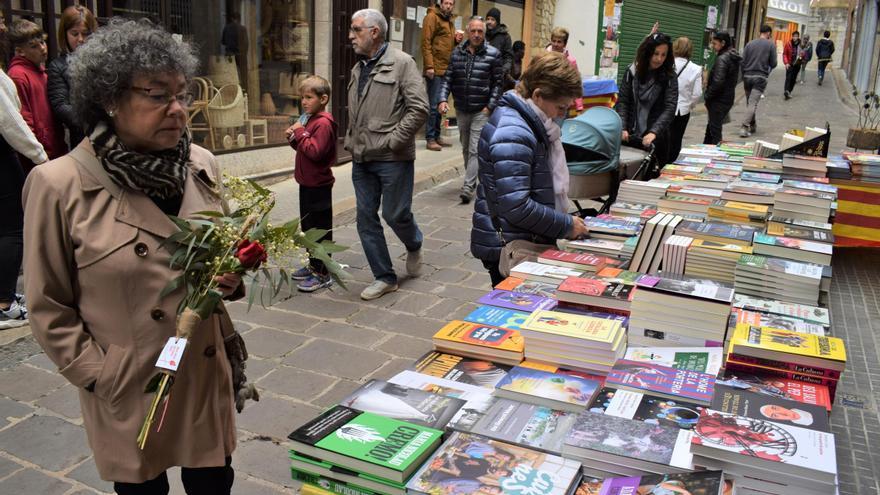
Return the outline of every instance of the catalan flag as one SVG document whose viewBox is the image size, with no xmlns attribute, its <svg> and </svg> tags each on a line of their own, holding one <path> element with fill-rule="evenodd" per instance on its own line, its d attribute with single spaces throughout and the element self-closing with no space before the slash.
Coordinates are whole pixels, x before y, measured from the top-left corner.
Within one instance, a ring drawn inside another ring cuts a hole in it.
<svg viewBox="0 0 880 495">
<path fill-rule="evenodd" d="M 880 183 L 874 184 L 865 182 L 845 181 L 832 181 L 838 188 L 838 206 L 833 226 L 833 231 L 835 238 L 835 246 L 842 247 L 880 247 Z"/>
</svg>

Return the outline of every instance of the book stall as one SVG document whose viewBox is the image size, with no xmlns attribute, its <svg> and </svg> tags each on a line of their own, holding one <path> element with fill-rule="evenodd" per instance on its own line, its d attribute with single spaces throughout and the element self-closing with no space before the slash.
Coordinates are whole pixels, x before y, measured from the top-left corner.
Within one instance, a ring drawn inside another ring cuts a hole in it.
<svg viewBox="0 0 880 495">
<path fill-rule="evenodd" d="M 292 478 L 303 483 L 303 494 L 558 495 L 653 494 L 687 493 L 694 495 L 750 494 L 811 495 L 837 494 L 836 443 L 829 425 L 839 381 L 847 366 L 846 342 L 834 336 L 834 321 L 828 307 L 837 221 L 847 201 L 828 176 L 835 159 L 798 155 L 796 147 L 828 139 L 824 129 L 807 128 L 807 140 L 791 139 L 781 147 L 770 143 L 689 146 L 651 182 L 624 180 L 609 213 L 588 219 L 589 238 L 562 242 L 512 269 L 511 276 L 474 302 L 480 306 L 464 317 L 437 329 L 431 350 L 388 381 L 372 380 L 289 435 Z M 865 163 L 878 158 L 849 155 L 850 163 Z"/>
</svg>

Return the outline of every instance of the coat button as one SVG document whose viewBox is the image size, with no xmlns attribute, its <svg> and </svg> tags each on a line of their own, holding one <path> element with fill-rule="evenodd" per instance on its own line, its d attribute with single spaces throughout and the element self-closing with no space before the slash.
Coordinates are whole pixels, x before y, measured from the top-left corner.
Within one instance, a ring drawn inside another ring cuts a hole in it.
<svg viewBox="0 0 880 495">
<path fill-rule="evenodd" d="M 145 243 L 139 242 L 134 247 L 135 254 L 139 257 L 146 257 L 149 251 L 148 247 Z"/>
<path fill-rule="evenodd" d="M 160 321 L 164 319 L 165 317 L 165 312 L 159 308 L 155 308 L 151 311 L 150 315 L 152 319 L 156 321 Z"/>
<path fill-rule="evenodd" d="M 207 346 L 204 351 L 204 355 L 207 357 L 211 357 L 215 356 L 216 352 L 216 348 L 213 346 Z"/>
</svg>

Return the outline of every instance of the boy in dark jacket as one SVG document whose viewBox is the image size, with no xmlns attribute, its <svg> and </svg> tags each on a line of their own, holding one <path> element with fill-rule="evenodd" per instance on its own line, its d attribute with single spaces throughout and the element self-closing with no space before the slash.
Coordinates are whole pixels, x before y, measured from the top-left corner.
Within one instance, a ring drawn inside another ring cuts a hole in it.
<svg viewBox="0 0 880 495">
<path fill-rule="evenodd" d="M 827 65 L 831 62 L 835 47 L 833 42 L 830 38 L 831 32 L 826 30 L 823 34 L 823 39 L 819 40 L 816 46 L 815 51 L 818 61 L 818 85 L 822 85 Z"/>
<path fill-rule="evenodd" d="M 287 129 L 286 133 L 290 144 L 296 151 L 294 178 L 300 186 L 299 193 L 301 228 L 304 231 L 314 228 L 327 230 L 327 234 L 317 241 L 325 239 L 332 240 L 332 188 L 334 181 L 331 167 L 336 161 L 337 125 L 331 114 L 325 111 L 330 97 L 330 83 L 324 78 L 317 76 L 309 76 L 302 81 L 299 88 L 303 113 L 298 122 Z M 310 266 L 297 270 L 291 277 L 301 282 L 296 286 L 301 292 L 312 292 L 332 285 L 332 280 L 324 263 L 317 258 L 310 258 Z"/>
<path fill-rule="evenodd" d="M 7 35 L 14 48 L 15 55 L 10 63 L 7 73 L 15 84 L 21 103 L 21 114 L 37 139 L 43 146 L 50 160 L 64 155 L 67 151 L 63 133 L 55 120 L 50 106 L 47 89 L 47 76 L 44 66 L 47 56 L 45 36 L 41 28 L 32 22 L 25 20 L 17 20 Z M 35 165 L 24 158 L 22 162 L 26 174 Z"/>
</svg>

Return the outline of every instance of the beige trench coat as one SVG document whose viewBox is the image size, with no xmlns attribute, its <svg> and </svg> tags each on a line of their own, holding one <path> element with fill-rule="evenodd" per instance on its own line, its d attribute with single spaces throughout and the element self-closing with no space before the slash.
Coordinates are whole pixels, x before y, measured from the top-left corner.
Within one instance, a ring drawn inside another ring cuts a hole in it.
<svg viewBox="0 0 880 495">
<path fill-rule="evenodd" d="M 236 445 L 231 372 L 222 337 L 232 331 L 228 315 L 217 315 L 202 323 L 186 348 L 161 431 L 151 430 L 145 450 L 139 451 L 135 440 L 153 395 L 143 391 L 155 371 L 154 365 L 167 339 L 175 335 L 175 310 L 183 295 L 181 289 L 162 299 L 159 292 L 179 273 L 169 268 L 170 252 L 159 244 L 178 228 L 145 194 L 122 189 L 113 183 L 103 169 L 87 139 L 69 154 L 33 169 L 25 183 L 24 276 L 32 333 L 63 376 L 79 389 L 84 424 L 99 472 L 103 480 L 136 483 L 152 479 L 171 466 L 200 467 L 222 466 Z M 222 202 L 216 191 L 220 173 L 213 156 L 206 150 L 193 145 L 180 216 L 187 217 L 198 211 L 222 209 Z M 94 393 L 84 389 L 94 381 Z"/>
</svg>

